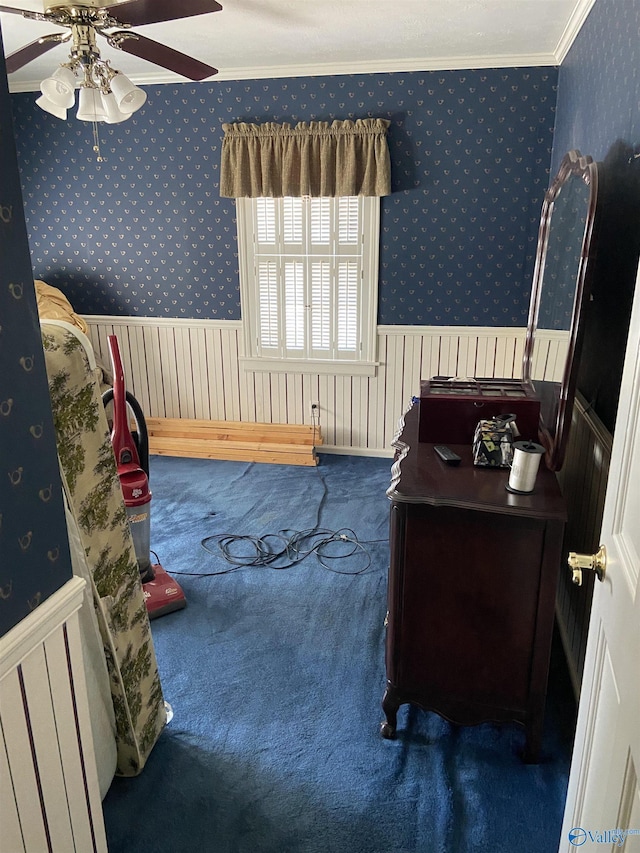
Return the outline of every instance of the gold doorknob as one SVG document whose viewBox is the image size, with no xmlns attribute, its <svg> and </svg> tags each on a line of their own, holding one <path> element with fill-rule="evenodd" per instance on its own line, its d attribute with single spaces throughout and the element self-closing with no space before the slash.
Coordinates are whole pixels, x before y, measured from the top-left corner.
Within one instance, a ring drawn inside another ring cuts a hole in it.
<svg viewBox="0 0 640 853">
<path fill-rule="evenodd" d="M 568 558 L 568 564 L 572 571 L 572 579 L 574 584 L 578 585 L 582 585 L 582 569 L 594 570 L 599 581 L 603 582 L 606 574 L 607 557 L 605 545 L 601 545 L 599 549 L 595 554 L 589 555 L 570 552 Z"/>
</svg>

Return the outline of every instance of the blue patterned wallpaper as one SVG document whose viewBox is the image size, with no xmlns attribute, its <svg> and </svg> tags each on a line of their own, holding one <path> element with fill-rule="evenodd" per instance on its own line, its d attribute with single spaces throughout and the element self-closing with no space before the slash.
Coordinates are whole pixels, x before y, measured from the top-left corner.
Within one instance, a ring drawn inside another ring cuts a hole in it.
<svg viewBox="0 0 640 853">
<path fill-rule="evenodd" d="M 567 149 L 576 148 L 598 160 L 600 195 L 604 212 L 599 230 L 591 298 L 586 308 L 585 341 L 578 376 L 578 387 L 608 429 L 614 430 L 629 321 L 640 251 L 640 158 L 633 156 L 640 151 L 640 0 L 597 0 L 560 69 L 557 118 L 552 161 L 555 169 Z"/>
<path fill-rule="evenodd" d="M 0 189 L 0 637 L 8 631 L 72 576 L 53 426 L 23 212 L 15 148 L 12 135 L 9 95 L 0 38 L 0 167 L 2 178 Z"/>
<path fill-rule="evenodd" d="M 98 163 L 92 150 L 91 126 L 76 120 L 60 121 L 36 108 L 33 93 L 12 96 L 30 245 L 35 276 L 61 288 L 81 313 L 184 318 L 240 319 L 234 201 L 218 197 L 218 175 L 223 122 L 325 120 L 378 116 L 390 119 L 393 194 L 382 201 L 379 322 L 384 324 L 519 325 L 526 323 L 540 208 L 548 180 L 555 113 L 557 69 L 551 67 L 322 77 L 170 85 L 147 88 L 148 99 L 143 108 L 124 124 L 99 127 L 104 163 Z"/>
<path fill-rule="evenodd" d="M 565 152 L 576 147 L 596 160 L 604 160 L 614 143 L 621 141 L 637 149 L 640 144 L 640 0 L 597 0 L 560 69 L 558 88 L 558 115 L 553 148 L 553 168 L 554 174 Z"/>
</svg>

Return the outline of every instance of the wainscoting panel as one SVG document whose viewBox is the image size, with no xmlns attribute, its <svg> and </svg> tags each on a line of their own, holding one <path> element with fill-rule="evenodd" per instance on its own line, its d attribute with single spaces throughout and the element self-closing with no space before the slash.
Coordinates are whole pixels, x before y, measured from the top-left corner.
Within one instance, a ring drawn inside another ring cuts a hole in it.
<svg viewBox="0 0 640 853">
<path fill-rule="evenodd" d="M 598 549 L 612 444 L 612 437 L 595 414 L 589 411 L 583 398 L 578 394 L 574 408 L 571 432 L 564 464 L 558 476 L 568 507 L 568 521 L 565 532 L 565 552 L 595 553 Z M 556 614 L 576 698 L 580 693 L 595 574 L 591 572 L 583 572 L 583 586 L 577 586 L 572 583 L 570 570 L 565 562 L 561 569 L 558 588 Z"/>
<path fill-rule="evenodd" d="M 72 853 L 106 853 L 107 849 L 85 683 L 77 610 L 82 603 L 83 581 L 73 578 L 8 633 L 0 639 L 0 812 L 1 816 L 0 853 L 30 853 L 34 851 L 68 851 Z"/>
<path fill-rule="evenodd" d="M 436 375 L 514 378 L 520 376 L 526 330 L 519 328 L 378 326 L 378 368 L 375 377 L 250 371 L 239 363 L 242 352 L 242 324 L 237 321 L 198 321 L 86 316 L 97 357 L 109 366 L 107 335 L 117 334 L 128 388 L 135 395 L 148 417 L 202 419 L 293 424 L 312 423 L 311 403 L 317 403 L 325 444 L 322 451 L 392 456 L 390 444 L 396 429 L 398 417 L 419 390 L 420 379 Z M 551 337 L 538 345 L 534 365 L 536 375 L 555 380 L 561 343 Z"/>
</svg>

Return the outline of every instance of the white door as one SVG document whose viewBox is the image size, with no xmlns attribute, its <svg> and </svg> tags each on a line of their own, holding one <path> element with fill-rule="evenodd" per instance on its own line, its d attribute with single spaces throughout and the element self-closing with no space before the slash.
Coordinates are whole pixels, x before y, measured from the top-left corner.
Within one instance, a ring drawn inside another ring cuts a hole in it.
<svg viewBox="0 0 640 853">
<path fill-rule="evenodd" d="M 605 580 L 595 585 L 575 743 L 560 848 L 561 853 L 573 851 L 640 851 L 640 446 L 640 272 L 639 268 L 614 438 L 601 537 L 608 553 Z"/>
</svg>

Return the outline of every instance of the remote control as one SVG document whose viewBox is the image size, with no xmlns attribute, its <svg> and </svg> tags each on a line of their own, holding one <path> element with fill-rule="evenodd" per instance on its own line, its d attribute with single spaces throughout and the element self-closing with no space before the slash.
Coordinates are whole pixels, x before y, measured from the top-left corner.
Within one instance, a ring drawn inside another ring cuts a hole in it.
<svg viewBox="0 0 640 853">
<path fill-rule="evenodd" d="M 461 457 L 453 452 L 450 448 L 444 445 L 434 445 L 434 450 L 439 457 L 446 463 L 449 465 L 457 465 L 461 462 Z"/>
</svg>

